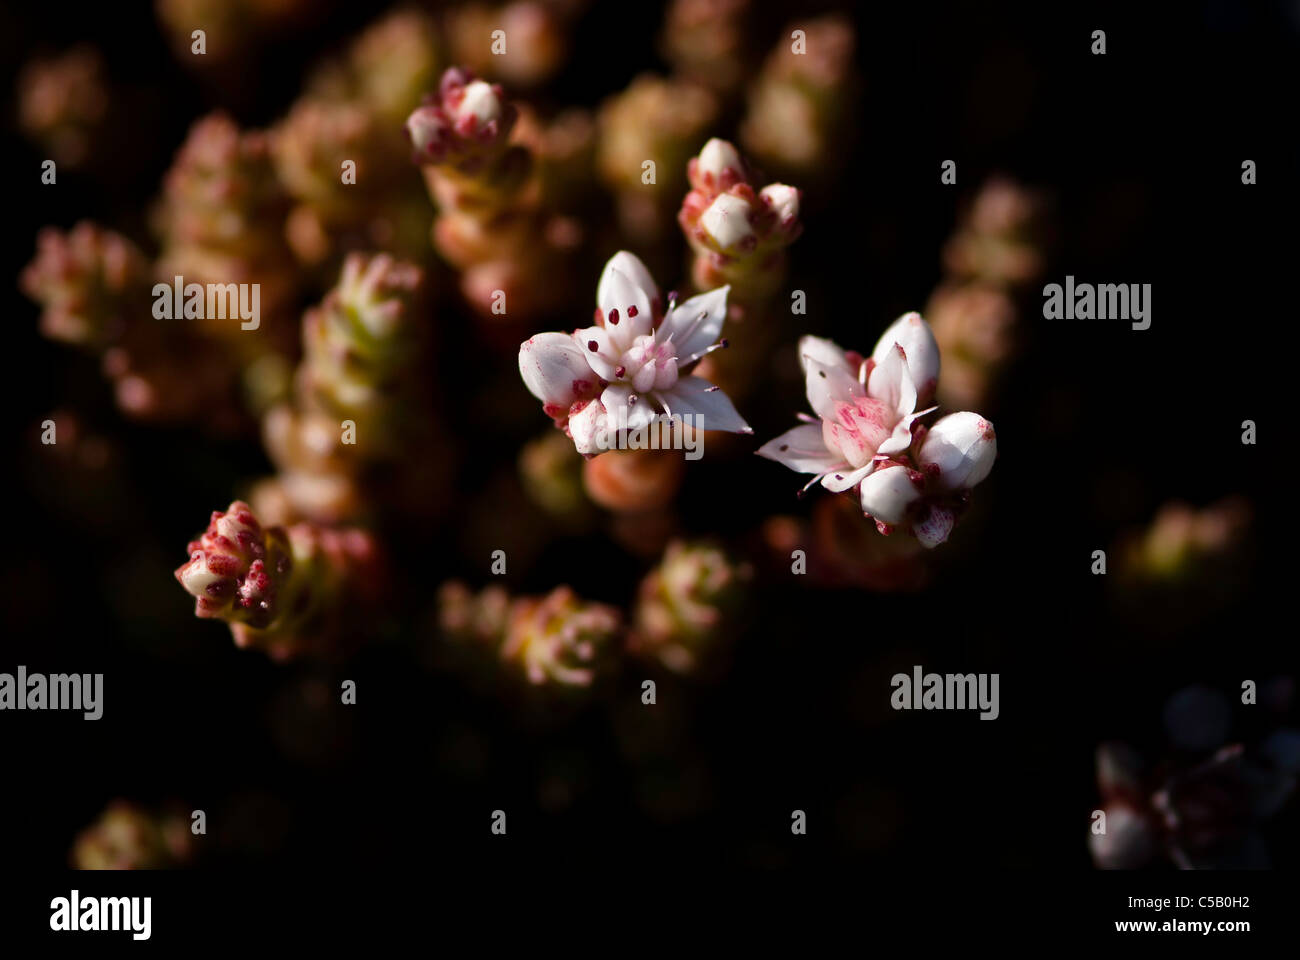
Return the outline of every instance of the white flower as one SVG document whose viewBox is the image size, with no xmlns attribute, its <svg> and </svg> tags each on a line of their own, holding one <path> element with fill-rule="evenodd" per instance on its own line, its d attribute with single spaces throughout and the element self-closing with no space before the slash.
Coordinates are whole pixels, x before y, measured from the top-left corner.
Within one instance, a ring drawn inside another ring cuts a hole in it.
<svg viewBox="0 0 1300 960">
<path fill-rule="evenodd" d="M 924 400 L 933 395 L 940 372 L 940 351 L 930 327 L 918 312 L 909 312 L 898 318 L 885 332 L 876 344 L 872 357 L 877 364 L 883 363 L 890 349 L 896 344 L 902 347 L 907 359 L 909 368 L 919 394 Z"/>
<path fill-rule="evenodd" d="M 799 347 L 809 403 L 817 417 L 767 443 L 756 452 L 800 472 L 817 474 L 808 486 L 818 481 L 827 489 L 837 493 L 852 488 L 871 474 L 879 462 L 905 452 L 912 444 L 912 422 L 934 408 L 916 411 L 917 392 L 904 350 L 900 347 L 887 351 L 879 364 L 848 353 L 829 340 L 808 336 L 801 339 Z"/>
<path fill-rule="evenodd" d="M 997 452 L 996 435 L 992 424 L 977 413 L 961 412 L 945 416 L 932 426 L 921 445 L 918 458 L 922 468 L 937 473 L 938 481 L 943 490 L 954 491 L 970 489 L 987 477 L 992 468 Z"/>
<path fill-rule="evenodd" d="M 528 389 L 543 402 L 545 411 L 567 429 L 579 452 L 590 456 L 610 447 L 609 439 L 622 430 L 643 428 L 659 415 L 697 418 L 697 428 L 752 433 L 721 389 L 684 371 L 703 356 L 726 343 L 718 339 L 725 316 L 728 286 L 701 294 L 663 312 L 659 290 L 643 263 L 625 250 L 615 255 L 605 266 L 597 288 L 597 325 L 566 334 L 543 333 L 520 345 L 520 372 Z"/>
</svg>

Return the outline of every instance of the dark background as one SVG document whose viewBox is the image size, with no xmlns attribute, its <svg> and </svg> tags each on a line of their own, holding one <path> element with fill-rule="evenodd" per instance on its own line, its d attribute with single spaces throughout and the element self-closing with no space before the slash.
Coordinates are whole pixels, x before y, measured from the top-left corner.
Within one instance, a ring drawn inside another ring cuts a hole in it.
<svg viewBox="0 0 1300 960">
<path fill-rule="evenodd" d="M 716 685 L 661 680 L 658 711 L 685 734 L 665 737 L 657 776 L 675 814 L 648 812 L 617 733 L 622 713 L 641 708 L 635 676 L 571 715 L 522 714 L 428 664 L 435 585 L 449 576 L 486 583 L 486 560 L 465 554 L 452 527 L 419 544 L 395 540 L 406 597 L 387 631 L 346 667 L 280 666 L 234 648 L 222 626 L 193 620 L 190 600 L 170 579 L 190 536 L 249 479 L 270 471 L 255 437 L 235 441 L 124 422 L 93 361 L 37 336 L 36 308 L 7 283 L 5 422 L 12 485 L 6 517 L 2 670 L 105 672 L 105 718 L 92 724 L 65 713 L 7 713 L 0 721 L 6 866 L 62 865 L 73 838 L 115 797 L 208 811 L 205 863 L 450 864 L 488 852 L 490 810 L 508 811 L 510 851 L 555 855 L 559 864 L 650 849 L 665 862 L 776 865 L 805 861 L 883 867 L 1086 869 L 1095 744 L 1116 737 L 1158 746 L 1164 699 L 1188 681 L 1224 689 L 1295 670 L 1291 541 L 1295 531 L 1289 395 L 1295 302 L 1295 5 L 1181 4 L 1170 21 L 1099 7 L 1052 13 L 970 7 L 861 10 L 858 61 L 865 87 L 848 172 L 792 251 L 791 282 L 809 291 L 809 329 L 867 349 L 891 317 L 920 306 L 940 277 L 939 249 L 965 199 L 988 173 L 1003 171 L 1053 192 L 1058 242 L 1046 280 L 1152 283 L 1153 326 L 1135 333 L 1125 321 L 1044 321 L 1034 291 L 1026 303 L 1028 349 L 1013 368 L 997 414 L 1000 459 L 978 495 L 986 515 L 978 541 L 946 558 L 929 590 L 911 597 L 803 589 L 798 582 L 763 584 L 729 675 Z M 39 154 L 6 129 L 8 275 L 30 260 L 38 227 L 92 218 L 142 239 L 144 211 L 190 122 L 215 105 L 229 107 L 243 125 L 268 124 L 297 96 L 304 69 L 379 12 L 344 3 L 318 28 L 264 54 L 245 92 L 206 88 L 176 65 L 144 4 L 73 7 L 53 3 L 5 9 L 0 25 L 8 90 L 21 60 L 89 39 L 105 53 L 114 80 L 144 90 L 155 103 L 103 148 L 130 156 L 119 183 L 61 174 L 57 188 L 39 185 Z M 1256 542 L 1234 601 L 1172 636 L 1110 606 L 1089 557 L 1173 497 L 1203 505 L 1235 492 L 1253 501 Z M 597 3 L 577 29 L 574 55 L 547 94 L 557 102 L 593 106 L 651 66 L 662 12 L 652 5 Z M 759 514 L 809 511 L 791 498 L 798 479 L 772 463 L 744 459 L 692 475 L 680 500 L 689 531 L 743 537 Z M 55 406 L 71 407 L 117 444 L 122 480 L 77 511 L 34 440 L 37 423 Z M 565 580 L 589 598 L 626 604 L 645 565 L 596 539 L 560 540 L 508 586 L 539 592 Z M 1000 672 L 1001 718 L 890 711 L 888 677 L 917 663 L 941 672 Z M 505 443 L 458 423 L 461 496 L 471 500 L 540 423 L 534 412 Z M 775 384 L 747 416 L 762 440 L 787 427 L 804 404 L 799 384 Z M 468 350 L 458 358 L 453 321 L 439 376 L 448 391 L 506 360 Z M 1275 865 L 1295 866 L 1300 852 L 1295 802 L 1265 828 Z M 765 13 L 765 50 L 794 13 L 774 6 Z M 358 706 L 337 707 L 338 683 L 357 680 Z M 808 811 L 809 836 L 790 836 L 791 809 Z M 958 187 L 938 185 L 943 159 L 958 160 Z M 1245 418 L 1260 424 L 1257 447 L 1238 442 Z M 1107 30 L 1107 56 L 1089 54 L 1091 30 Z M 1257 161 L 1259 185 L 1240 184 L 1242 160 Z"/>
</svg>

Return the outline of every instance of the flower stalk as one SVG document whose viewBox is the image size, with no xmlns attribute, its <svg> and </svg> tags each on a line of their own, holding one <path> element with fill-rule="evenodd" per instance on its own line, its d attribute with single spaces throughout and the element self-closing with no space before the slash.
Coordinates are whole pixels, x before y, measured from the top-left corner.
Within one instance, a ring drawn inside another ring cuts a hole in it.
<svg viewBox="0 0 1300 960">
<path fill-rule="evenodd" d="M 568 586 L 559 586 L 543 597 L 509 597 L 504 589 L 492 586 L 476 596 L 458 581 L 443 585 L 439 595 L 440 622 L 445 633 L 487 648 L 531 685 L 554 689 L 587 688 L 613 669 L 621 647 L 622 619 L 616 608 L 581 600 Z"/>
</svg>

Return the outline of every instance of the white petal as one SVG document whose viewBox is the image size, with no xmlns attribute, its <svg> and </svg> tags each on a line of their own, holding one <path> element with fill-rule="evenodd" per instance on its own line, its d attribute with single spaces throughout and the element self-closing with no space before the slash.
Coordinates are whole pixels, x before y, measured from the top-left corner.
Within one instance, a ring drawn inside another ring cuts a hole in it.
<svg viewBox="0 0 1300 960">
<path fill-rule="evenodd" d="M 895 342 L 903 348 L 913 380 L 921 392 L 932 391 L 938 379 L 940 370 L 940 351 L 930 326 L 919 313 L 909 312 L 898 318 L 885 332 L 877 343 L 872 355 L 877 364 L 883 363 Z"/>
<path fill-rule="evenodd" d="M 618 359 L 622 353 L 607 330 L 602 327 L 595 326 L 575 331 L 571 338 L 590 370 L 603 379 L 611 381 L 618 379 L 615 374 L 618 366 Z M 597 349 L 591 350 L 593 343 Z"/>
<path fill-rule="evenodd" d="M 839 402 L 851 402 L 853 398 L 864 395 L 865 390 L 851 371 L 847 362 L 837 366 L 829 366 L 807 354 L 804 358 L 806 374 L 806 390 L 809 403 L 814 412 L 824 420 L 834 419 L 835 404 Z"/>
<path fill-rule="evenodd" d="M 606 410 L 607 420 L 606 427 L 611 432 L 626 430 L 638 430 L 648 425 L 657 415 L 649 398 L 640 396 L 630 387 L 624 384 L 611 384 L 602 392 L 601 401 Z M 633 396 L 637 398 L 635 403 L 631 402 Z"/>
<path fill-rule="evenodd" d="M 440 109 L 432 106 L 420 106 L 411 113 L 406 122 L 406 129 L 412 145 L 419 154 L 424 154 L 434 145 L 439 143 L 446 137 L 449 127 L 447 119 Z"/>
<path fill-rule="evenodd" d="M 755 234 L 750 222 L 752 209 L 746 200 L 732 194 L 719 194 L 700 217 L 699 224 L 710 238 L 724 251 L 735 249 L 743 242 Z"/>
<path fill-rule="evenodd" d="M 604 318 L 604 328 L 610 335 L 620 354 L 628 350 L 636 338 L 650 333 L 653 328 L 653 314 L 650 295 L 627 275 L 615 267 L 607 271 L 607 278 L 603 278 L 604 290 L 607 299 L 601 301 L 600 305 Z"/>
<path fill-rule="evenodd" d="M 822 486 L 829 491 L 838 493 L 850 489 L 873 473 L 876 467 L 876 461 L 869 461 L 861 467 L 856 469 L 848 468 L 844 471 L 831 472 L 821 479 Z"/>
<path fill-rule="evenodd" d="M 919 460 L 925 466 L 936 465 L 940 472 L 940 480 L 944 487 L 951 490 L 972 488 L 988 476 L 997 454 L 996 435 L 992 424 L 976 412 L 959 412 L 941 418 L 928 432 L 921 446 Z"/>
<path fill-rule="evenodd" d="M 592 400 L 577 413 L 568 418 L 568 430 L 578 452 L 585 455 L 594 455 L 610 448 L 606 434 L 607 417 L 602 404 L 597 400 Z"/>
<path fill-rule="evenodd" d="M 860 492 L 863 511 L 875 519 L 888 524 L 900 523 L 905 519 L 907 507 L 920 496 L 920 490 L 910 477 L 907 468 L 900 466 L 888 466 L 873 473 L 863 481 Z"/>
<path fill-rule="evenodd" d="M 583 353 L 569 335 L 555 332 L 537 334 L 521 345 L 519 355 L 519 368 L 522 379 L 531 393 L 545 404 L 568 407 L 577 396 L 576 383 L 594 382 L 593 371 Z"/>
<path fill-rule="evenodd" d="M 640 259 L 628 251 L 618 251 L 605 265 L 598 285 L 597 296 L 597 305 L 604 311 L 611 298 L 609 287 L 613 270 L 621 273 L 636 286 L 643 290 L 652 302 L 660 297 L 659 290 L 648 269 Z"/>
<path fill-rule="evenodd" d="M 721 178 L 723 171 L 729 168 L 734 170 L 739 175 L 743 175 L 744 169 L 740 156 L 734 145 L 727 141 L 712 137 L 704 146 L 697 157 L 698 172 L 711 174 L 716 178 Z"/>
<path fill-rule="evenodd" d="M 851 376 L 857 377 L 857 371 L 849 362 L 843 349 L 829 339 L 806 335 L 800 339 L 798 346 L 801 368 L 806 376 L 808 372 L 807 360 L 811 358 L 828 367 L 842 367 L 849 372 Z"/>
<path fill-rule="evenodd" d="M 644 392 L 652 389 L 657 377 L 657 367 L 653 362 L 642 367 L 631 376 L 632 385 L 636 390 Z"/>
<path fill-rule="evenodd" d="M 867 391 L 870 396 L 888 404 L 900 415 L 904 416 L 912 413 L 916 408 L 917 392 L 908 362 L 901 347 L 895 345 L 872 370 L 867 385 Z"/>
<path fill-rule="evenodd" d="M 677 383 L 669 390 L 656 393 L 674 415 L 691 416 L 702 418 L 696 425 L 700 429 L 752 434 L 752 430 L 740 416 L 725 393 L 700 377 L 686 376 L 678 379 Z"/>
<path fill-rule="evenodd" d="M 730 287 L 725 286 L 692 297 L 680 304 L 667 314 L 656 336 L 657 341 L 663 342 L 671 336 L 679 357 L 685 360 L 717 342 L 725 319 L 727 297 Z"/>
<path fill-rule="evenodd" d="M 928 549 L 932 549 L 945 542 L 950 534 L 955 522 L 955 517 L 950 510 L 939 508 L 932 508 L 927 516 L 923 521 L 913 524 L 912 531 L 919 542 Z"/>
<path fill-rule="evenodd" d="M 196 551 L 191 561 L 181 568 L 180 581 L 187 592 L 196 597 L 205 597 L 207 589 L 210 585 L 226 578 L 212 572 L 207 565 L 206 554 L 201 551 Z"/>
<path fill-rule="evenodd" d="M 792 223 L 798 218 L 800 209 L 800 191 L 796 188 L 779 183 L 766 186 L 760 192 L 760 197 L 766 200 L 776 214 L 778 223 L 784 226 Z"/>
<path fill-rule="evenodd" d="M 492 120 L 500 119 L 503 109 L 501 101 L 491 84 L 480 80 L 476 80 L 465 86 L 462 100 L 455 110 L 458 118 L 473 114 L 480 126 Z"/>
<path fill-rule="evenodd" d="M 912 426 L 915 420 L 937 409 L 937 407 L 931 407 L 904 416 L 895 427 L 890 436 L 877 448 L 877 453 L 881 455 L 893 455 L 907 450 L 912 445 Z"/>
<path fill-rule="evenodd" d="M 797 472 L 819 474 L 840 467 L 849 468 L 839 455 L 827 449 L 823 441 L 823 432 L 820 424 L 801 424 L 765 444 L 756 451 L 757 455 L 776 461 Z"/>
</svg>

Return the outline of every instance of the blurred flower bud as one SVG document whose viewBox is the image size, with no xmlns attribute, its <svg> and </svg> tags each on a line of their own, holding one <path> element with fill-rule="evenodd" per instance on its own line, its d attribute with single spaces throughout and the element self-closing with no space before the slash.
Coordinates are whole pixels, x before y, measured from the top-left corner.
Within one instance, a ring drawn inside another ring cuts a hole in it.
<svg viewBox="0 0 1300 960">
<path fill-rule="evenodd" d="M 24 133 L 43 147 L 60 166 L 76 169 L 88 160 L 109 112 L 110 100 L 102 56 L 92 47 L 78 46 L 55 58 L 31 60 L 24 65 L 17 81 L 19 95 L 18 120 Z"/>
<path fill-rule="evenodd" d="M 351 44 L 343 57 L 326 63 L 309 82 L 307 92 L 309 98 L 336 102 L 355 101 L 386 124 L 401 123 L 419 103 L 422 95 L 437 79 L 439 41 L 437 28 L 431 17 L 421 10 L 402 8 L 389 13 L 366 28 Z"/>
<path fill-rule="evenodd" d="M 597 170 L 604 183 L 617 194 L 620 221 L 624 231 L 644 244 L 662 238 L 671 222 L 671 211 L 686 187 L 686 166 L 701 138 L 717 117 L 719 104 L 713 92 L 690 82 L 642 74 L 620 93 L 603 102 L 598 115 Z M 654 188 L 646 189 L 647 163 L 653 163 Z"/>
<path fill-rule="evenodd" d="M 583 687 L 590 686 L 600 672 L 608 669 L 612 657 L 616 655 L 621 623 L 618 611 L 610 607 L 581 601 L 570 588 L 561 586 L 541 599 L 527 598 L 516 600 L 512 608 L 505 641 L 501 649 L 502 659 L 519 665 L 530 683 Z"/>
<path fill-rule="evenodd" d="M 758 77 L 748 86 L 748 108 L 741 127 L 741 137 L 747 149 L 775 171 L 825 178 L 826 172 L 842 159 L 845 122 L 852 114 L 854 94 L 852 63 L 855 34 L 851 21 L 844 15 L 834 14 L 789 24 L 765 62 Z M 801 39 L 792 40 L 797 29 Z"/>
<path fill-rule="evenodd" d="M 428 96 L 423 104 L 408 116 L 406 127 L 418 161 L 424 164 L 461 166 L 466 169 L 479 167 L 503 153 L 517 115 L 516 110 L 506 102 L 502 86 L 478 80 L 469 72 L 453 67 L 444 72 L 437 92 Z"/>
<path fill-rule="evenodd" d="M 518 0 L 503 5 L 472 2 L 450 8 L 445 17 L 445 33 L 453 60 L 479 73 L 519 86 L 533 86 L 546 80 L 561 66 L 568 47 L 568 22 L 572 4 L 559 4 L 545 0 Z M 496 53 L 488 40 L 497 29 L 504 32 L 508 45 L 504 53 Z"/>
<path fill-rule="evenodd" d="M 674 0 L 668 5 L 661 37 L 661 45 L 665 58 L 673 64 L 676 74 L 687 77 L 721 93 L 732 93 L 742 81 L 749 66 L 748 32 L 753 16 L 750 0 Z"/>
<path fill-rule="evenodd" d="M 943 249 L 944 264 L 949 273 L 960 279 L 977 279 L 996 287 L 1021 286 L 1028 283 L 1042 272 L 1044 259 L 1042 249 L 1046 242 L 1043 221 L 1046 204 L 1037 194 L 1005 178 L 993 178 L 982 185 L 961 225 Z"/>
<path fill-rule="evenodd" d="M 1104 808 L 1106 819 L 1106 832 L 1101 834 L 1093 833 L 1089 835 L 1089 848 L 1095 863 L 1101 869 L 1113 870 L 1138 868 L 1149 862 L 1158 849 L 1158 838 L 1153 826 L 1141 815 L 1127 804 L 1115 803 Z"/>
<path fill-rule="evenodd" d="M 562 431 L 548 430 L 544 435 L 526 444 L 520 454 L 519 467 L 525 493 L 553 516 L 569 519 L 577 518 L 590 511 L 590 505 L 582 490 L 582 459 L 574 456 L 573 443 Z"/>
<path fill-rule="evenodd" d="M 122 337 L 130 316 L 147 314 L 149 302 L 147 286 L 149 265 L 142 253 L 127 238 L 83 220 L 67 232 L 47 227 L 38 234 L 36 256 L 21 274 L 20 284 L 25 294 L 42 305 L 41 332 L 48 338 L 99 349 Z"/>
<path fill-rule="evenodd" d="M 745 583 L 752 574 L 748 566 L 735 563 L 719 548 L 706 544 L 675 541 L 668 545 L 660 564 L 642 580 L 634 610 L 630 649 L 639 655 L 653 657 L 674 672 L 688 673 L 700 670 L 706 661 L 715 660 L 721 646 L 728 638 L 725 632 L 728 617 L 735 613 Z"/>
<path fill-rule="evenodd" d="M 634 513 L 655 510 L 670 502 L 680 487 L 684 473 L 684 460 L 680 451 L 669 449 L 651 450 L 610 450 L 583 463 L 583 480 L 585 489 L 594 502 L 612 511 Z"/>
<path fill-rule="evenodd" d="M 72 868 L 83 870 L 153 870 L 174 868 L 186 865 L 194 855 L 189 824 L 180 815 L 153 815 L 126 801 L 114 801 L 101 815 L 98 820 L 80 833 L 75 840 L 70 856 Z"/>
</svg>

